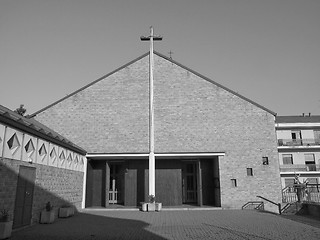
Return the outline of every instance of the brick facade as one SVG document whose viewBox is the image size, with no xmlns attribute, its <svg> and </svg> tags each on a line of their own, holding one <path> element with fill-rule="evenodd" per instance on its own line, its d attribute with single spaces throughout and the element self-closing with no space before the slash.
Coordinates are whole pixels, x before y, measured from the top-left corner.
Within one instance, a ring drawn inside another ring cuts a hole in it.
<svg viewBox="0 0 320 240">
<path fill-rule="evenodd" d="M 276 202 L 280 202 L 280 184 L 279 169 L 274 122 L 274 115 L 268 110 L 185 67 L 166 58 L 159 54 L 155 54 L 154 82 L 155 134 L 155 152 L 159 153 L 204 152 L 225 152 L 225 157 L 219 157 L 221 196 L 222 208 L 239 208 L 248 201 L 257 200 L 256 195 L 261 195 Z M 78 145 L 85 149 L 90 153 L 147 153 L 149 145 L 148 140 L 148 55 L 144 55 L 131 63 L 89 85 L 51 106 L 37 113 L 35 118 L 39 121 L 65 136 Z M 268 157 L 269 165 L 262 165 L 262 157 Z M 246 168 L 253 168 L 253 176 L 247 176 Z M 233 188 L 231 184 L 231 179 L 237 179 L 237 187 Z"/>
<path fill-rule="evenodd" d="M 57 212 L 59 206 L 68 204 L 74 206 L 78 209 L 81 209 L 83 182 L 83 172 L 69 170 L 37 164 L 33 164 L 11 159 L 1 158 L 0 165 L 0 173 L 1 177 L 0 186 L 0 205 L 2 208 L 9 209 L 9 213 L 12 220 L 14 215 L 14 211 L 16 195 L 19 170 L 19 166 L 25 166 L 37 169 L 36 170 L 36 175 L 33 199 L 32 214 L 32 222 L 34 223 L 39 222 L 40 213 L 45 207 L 45 205 L 49 200 Z"/>
<path fill-rule="evenodd" d="M 84 176 L 84 169 L 86 162 L 85 151 L 45 126 L 35 121 L 24 117 L 0 105 L 0 210 L 6 209 L 9 213 L 9 219 L 13 221 L 13 228 L 19 228 L 34 223 L 39 222 L 40 212 L 45 208 L 47 201 L 53 205 L 57 217 L 58 208 L 64 205 L 74 206 L 78 210 L 82 208 Z"/>
</svg>

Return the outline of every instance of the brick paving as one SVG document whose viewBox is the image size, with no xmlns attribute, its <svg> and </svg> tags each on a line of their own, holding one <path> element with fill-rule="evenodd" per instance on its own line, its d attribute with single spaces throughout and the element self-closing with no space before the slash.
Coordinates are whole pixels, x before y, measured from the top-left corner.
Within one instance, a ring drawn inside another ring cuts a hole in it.
<svg viewBox="0 0 320 240">
<path fill-rule="evenodd" d="M 272 214 L 253 211 L 233 210 L 209 210 L 167 211 L 146 213 L 137 211 L 122 211 L 86 210 L 70 218 L 64 219 L 59 219 L 51 225 L 37 224 L 31 227 L 15 231 L 12 235 L 11 240 L 21 239 L 25 240 L 52 239 L 84 239 L 92 240 L 101 239 L 153 239 L 157 240 L 170 239 L 236 239 L 285 239 L 292 240 L 297 239 L 314 240 L 320 240 L 320 220 L 312 219 L 299 216 L 284 217 Z"/>
</svg>

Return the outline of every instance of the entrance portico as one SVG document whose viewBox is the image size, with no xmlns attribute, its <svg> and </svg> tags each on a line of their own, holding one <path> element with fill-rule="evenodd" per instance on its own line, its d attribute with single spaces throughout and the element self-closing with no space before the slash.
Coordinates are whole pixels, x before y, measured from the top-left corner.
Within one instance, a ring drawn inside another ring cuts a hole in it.
<svg viewBox="0 0 320 240">
<path fill-rule="evenodd" d="M 156 161 L 155 172 L 155 186 L 157 193 L 156 200 L 162 202 L 164 206 L 176 206 L 184 204 L 221 206 L 219 178 L 219 157 L 224 156 L 224 153 L 188 153 L 172 154 L 169 153 L 165 154 L 155 154 Z M 148 154 L 87 154 L 88 162 L 88 166 L 86 184 L 86 207 L 106 207 L 112 204 L 122 204 L 125 206 L 139 206 L 141 202 L 148 201 L 149 178 L 148 161 Z"/>
</svg>

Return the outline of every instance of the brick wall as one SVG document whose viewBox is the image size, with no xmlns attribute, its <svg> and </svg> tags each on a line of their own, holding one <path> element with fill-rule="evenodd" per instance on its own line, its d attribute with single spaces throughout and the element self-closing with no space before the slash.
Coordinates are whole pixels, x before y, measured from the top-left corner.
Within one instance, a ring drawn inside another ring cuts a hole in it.
<svg viewBox="0 0 320 240">
<path fill-rule="evenodd" d="M 225 152 L 225 156 L 219 159 L 222 208 L 240 208 L 246 201 L 257 200 L 255 195 L 261 195 L 276 202 L 280 202 L 280 177 L 274 125 L 274 116 L 267 111 L 219 86 L 208 81 L 191 71 L 167 60 L 159 55 L 155 55 L 154 89 L 155 101 L 155 152 Z M 40 113 L 35 118 L 68 138 L 91 153 L 131 153 L 148 152 L 148 55 L 112 74 Z M 237 179 L 238 186 L 234 188 L 230 187 L 232 178 Z M 269 157 L 269 165 L 262 165 L 263 156 Z M 246 168 L 253 168 L 253 176 L 247 177 Z"/>
<path fill-rule="evenodd" d="M 40 213 L 44 208 L 46 203 L 50 201 L 57 211 L 59 206 L 66 204 L 70 204 L 74 206 L 78 209 L 81 209 L 83 180 L 83 172 L 69 170 L 37 164 L 30 164 L 26 162 L 11 159 L 1 158 L 0 161 L 0 208 L 4 208 L 9 209 L 11 218 L 13 218 L 14 212 L 14 207 L 16 195 L 16 189 L 18 178 L 19 166 L 26 166 L 36 168 L 36 175 L 33 199 L 32 222 L 39 222 Z"/>
</svg>

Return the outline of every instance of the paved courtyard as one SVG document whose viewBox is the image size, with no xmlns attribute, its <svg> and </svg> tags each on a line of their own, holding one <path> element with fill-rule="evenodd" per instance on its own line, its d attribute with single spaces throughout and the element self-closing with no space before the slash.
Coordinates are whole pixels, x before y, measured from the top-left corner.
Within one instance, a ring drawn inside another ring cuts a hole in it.
<svg viewBox="0 0 320 240">
<path fill-rule="evenodd" d="M 11 239 L 35 240 L 40 239 L 86 239 L 90 240 L 103 239 L 154 239 L 158 240 L 171 239 L 271 239 L 269 240 L 279 239 L 320 240 L 320 221 L 298 216 L 284 217 L 272 214 L 253 211 L 233 210 L 200 210 L 178 211 L 167 211 L 148 213 L 136 211 L 122 211 L 86 210 L 68 219 L 59 219 L 53 224 L 46 225 L 42 224 L 37 224 L 31 227 L 13 232 Z"/>
</svg>

